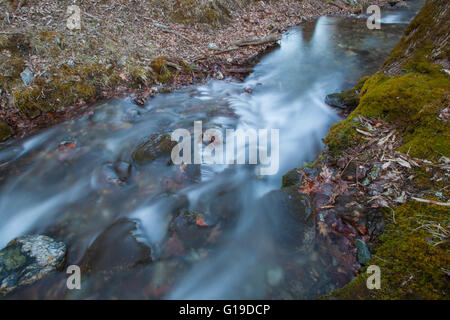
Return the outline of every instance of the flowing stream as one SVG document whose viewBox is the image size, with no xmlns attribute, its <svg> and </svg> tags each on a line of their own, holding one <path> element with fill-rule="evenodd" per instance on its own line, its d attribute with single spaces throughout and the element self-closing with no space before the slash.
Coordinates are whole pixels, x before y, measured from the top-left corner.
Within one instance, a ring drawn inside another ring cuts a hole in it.
<svg viewBox="0 0 450 320">
<path fill-rule="evenodd" d="M 351 88 L 363 75 L 369 75 L 378 69 L 400 38 L 407 24 L 421 7 L 422 1 L 413 1 L 409 8 L 383 11 L 381 30 L 368 30 L 365 17 L 323 17 L 291 29 L 284 34 L 279 47 L 263 58 L 248 78 L 242 83 L 229 80 L 209 81 L 206 85 L 189 87 L 177 92 L 157 95 L 143 107 L 136 106 L 130 98 L 107 101 L 94 107 L 89 115 L 52 127 L 24 140 L 9 141 L 0 152 L 0 249 L 15 237 L 27 234 L 45 234 L 65 242 L 68 248 L 67 265 L 82 264 L 88 248 L 92 247 L 93 256 L 101 260 L 91 260 L 90 264 L 104 271 L 83 274 L 81 290 L 65 290 L 65 272 L 54 275 L 16 293 L 18 297 L 103 299 L 122 298 L 210 299 L 313 298 L 336 288 L 339 284 L 326 270 L 334 261 L 313 248 L 303 249 L 296 234 L 297 225 L 287 219 L 277 201 L 267 201 L 266 194 L 281 187 L 281 175 L 314 159 L 323 148 L 322 141 L 331 125 L 340 120 L 338 113 L 323 102 L 327 94 Z M 277 175 L 259 176 L 254 165 L 213 165 L 207 164 L 183 166 L 169 165 L 167 157 L 162 155 L 147 163 L 137 163 L 132 156 L 134 150 L 154 134 L 170 133 L 179 128 L 192 129 L 195 121 L 202 121 L 203 129 L 279 129 L 279 169 Z M 145 247 L 151 250 L 150 261 L 135 256 Z M 133 221 L 137 227 L 130 231 L 120 226 L 125 221 Z M 125 268 L 114 268 L 127 259 L 136 260 Z"/>
</svg>

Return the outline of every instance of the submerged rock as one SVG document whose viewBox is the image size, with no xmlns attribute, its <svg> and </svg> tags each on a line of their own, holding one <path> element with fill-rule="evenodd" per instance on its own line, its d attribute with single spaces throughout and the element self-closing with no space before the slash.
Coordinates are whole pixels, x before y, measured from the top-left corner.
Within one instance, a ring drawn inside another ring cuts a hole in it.
<svg viewBox="0 0 450 320">
<path fill-rule="evenodd" d="M 149 163 L 153 161 L 162 156 L 168 156 L 171 154 L 172 150 L 177 144 L 177 142 L 171 140 L 171 136 L 167 133 L 153 134 L 147 141 L 139 145 L 133 153 L 131 158 L 136 162 L 142 164 Z"/>
<path fill-rule="evenodd" d="M 34 235 L 17 238 L 9 243 L 5 248 L 0 251 L 0 296 L 5 295 L 9 293 L 18 287 L 23 285 L 30 284 L 62 268 L 65 262 L 66 252 L 66 247 L 64 243 L 58 242 L 51 238 L 43 235 Z"/>
<path fill-rule="evenodd" d="M 106 273 L 124 270 L 129 270 L 140 264 L 148 263 L 152 261 L 150 248 L 143 243 L 138 241 L 136 235 L 138 230 L 136 221 L 126 218 L 121 218 L 99 235 L 88 249 L 80 264 L 82 271 L 89 273 Z"/>
<path fill-rule="evenodd" d="M 12 130 L 8 125 L 8 124 L 2 121 L 0 121 L 0 142 L 2 142 L 8 139 L 13 135 L 13 131 Z"/>
</svg>

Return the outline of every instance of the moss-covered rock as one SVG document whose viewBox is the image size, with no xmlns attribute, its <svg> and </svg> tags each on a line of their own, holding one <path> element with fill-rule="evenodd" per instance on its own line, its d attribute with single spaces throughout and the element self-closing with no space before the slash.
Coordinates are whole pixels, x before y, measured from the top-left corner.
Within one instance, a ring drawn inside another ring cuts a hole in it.
<svg viewBox="0 0 450 320">
<path fill-rule="evenodd" d="M 162 156 L 168 156 L 171 154 L 172 150 L 177 144 L 177 142 L 171 140 L 171 136 L 165 132 L 160 134 L 155 134 L 149 137 L 149 139 L 138 146 L 132 155 L 132 159 L 136 162 L 142 164 L 149 163 L 153 161 Z"/>
<path fill-rule="evenodd" d="M 348 90 L 340 93 L 333 93 L 326 96 L 325 101 L 328 105 L 351 112 L 357 107 L 360 101 L 359 94 L 361 89 L 368 77 L 363 77 L 354 88 Z"/>
<path fill-rule="evenodd" d="M 8 124 L 2 121 L 0 121 L 0 142 L 2 142 L 8 139 L 13 135 L 13 131 L 12 130 L 8 125 Z"/>
<path fill-rule="evenodd" d="M 300 183 L 302 178 L 299 169 L 295 168 L 287 172 L 282 178 L 282 186 L 283 188 L 292 186 Z"/>
</svg>

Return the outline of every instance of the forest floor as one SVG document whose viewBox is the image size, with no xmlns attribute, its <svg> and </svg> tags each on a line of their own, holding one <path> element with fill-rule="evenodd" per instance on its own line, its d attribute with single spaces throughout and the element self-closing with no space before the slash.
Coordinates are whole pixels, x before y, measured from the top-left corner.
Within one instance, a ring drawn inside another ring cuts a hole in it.
<svg viewBox="0 0 450 320">
<path fill-rule="evenodd" d="M 280 33 L 290 27 L 322 15 L 333 15 L 359 13 L 369 4 L 385 4 L 385 0 L 357 1 L 353 6 L 339 0 L 329 2 L 314 0 L 253 1 L 232 11 L 222 12 L 216 8 L 204 8 L 206 17 L 213 16 L 204 21 L 201 10 L 198 17 L 187 21 L 177 18 L 183 11 L 192 9 L 178 6 L 184 1 L 142 1 L 124 0 L 78 1 L 81 12 L 81 29 L 68 30 L 67 22 L 72 12 L 66 11 L 73 1 L 22 1 L 0 0 L 0 57 L 0 67 L 3 72 L 0 76 L 0 141 L 13 137 L 22 137 L 31 132 L 79 115 L 86 111 L 86 107 L 100 100 L 124 94 L 136 94 L 136 104 L 141 104 L 152 95 L 185 85 L 202 82 L 210 78 L 232 77 L 242 79 L 248 74 L 260 55 L 280 37 Z M 248 40 L 256 40 L 257 45 L 249 45 Z M 246 1 L 232 0 L 239 4 Z"/>
</svg>

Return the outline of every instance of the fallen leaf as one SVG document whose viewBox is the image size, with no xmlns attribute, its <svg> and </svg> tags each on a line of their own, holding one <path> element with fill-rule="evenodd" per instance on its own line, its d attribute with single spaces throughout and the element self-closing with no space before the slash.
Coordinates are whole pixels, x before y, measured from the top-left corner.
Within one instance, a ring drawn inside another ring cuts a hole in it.
<svg viewBox="0 0 450 320">
<path fill-rule="evenodd" d="M 207 224 L 202 220 L 201 216 L 198 216 L 196 220 L 196 224 L 199 226 L 204 227 L 209 225 Z"/>
</svg>

